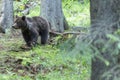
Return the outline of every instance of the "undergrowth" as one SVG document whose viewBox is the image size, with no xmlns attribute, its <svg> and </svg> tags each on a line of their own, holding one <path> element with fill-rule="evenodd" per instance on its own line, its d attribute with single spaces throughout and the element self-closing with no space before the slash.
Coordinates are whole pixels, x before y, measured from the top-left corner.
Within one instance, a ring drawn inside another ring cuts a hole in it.
<svg viewBox="0 0 120 80">
<path fill-rule="evenodd" d="M 63 11 L 66 18 L 70 26 L 74 26 L 85 27 L 89 27 L 90 25 L 90 14 L 89 7 L 90 9 L 89 5 L 90 7 L 89 0 L 83 0 L 84 2 L 85 3 L 81 3 L 76 0 L 77 1 L 68 0 L 64 0 L 66 1 L 63 1 L 62 5 L 63 3 Z"/>
<path fill-rule="evenodd" d="M 57 80 L 81 80 L 88 80 L 90 72 L 90 68 L 89 66 L 90 64 L 86 62 L 86 60 L 79 54 L 72 56 L 75 54 L 70 54 L 68 53 L 64 50 L 62 50 L 56 46 L 47 45 L 45 46 L 38 46 L 34 48 L 33 49 L 28 51 L 24 51 L 19 48 L 21 44 L 23 44 L 24 43 L 22 39 L 23 38 L 18 38 L 18 37 L 11 40 L 10 39 L 8 35 L 7 37 L 4 38 L 4 41 L 2 37 L 0 44 L 4 44 L 4 47 L 7 49 L 1 50 L 0 55 L 0 74 L 0 80 Z M 6 41 L 10 40 L 9 42 Z M 27 68 L 29 69 L 26 69 Z"/>
</svg>

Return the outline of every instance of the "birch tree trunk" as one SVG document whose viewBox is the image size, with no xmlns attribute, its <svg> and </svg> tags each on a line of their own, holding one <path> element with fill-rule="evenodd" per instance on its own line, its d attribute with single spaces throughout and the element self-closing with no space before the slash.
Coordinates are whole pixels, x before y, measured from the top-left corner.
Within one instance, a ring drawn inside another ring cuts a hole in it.
<svg viewBox="0 0 120 80">
<path fill-rule="evenodd" d="M 119 23 L 120 15 L 120 8 L 119 3 L 120 5 L 120 0 L 90 0 L 91 23 L 91 34 L 93 41 L 92 43 L 95 48 L 94 53 L 96 53 L 92 59 L 91 74 L 91 80 L 119 80 L 120 78 L 120 76 L 118 76 L 120 73 L 120 65 L 118 63 L 118 57 L 115 57 L 120 54 L 119 50 L 117 51 L 116 49 L 118 48 L 116 42 L 109 42 L 112 40 L 106 36 L 109 34 L 115 35 L 114 34 L 116 30 L 120 29 Z"/>
<path fill-rule="evenodd" d="M 13 0 L 3 0 L 2 3 L 2 9 L 0 19 L 0 25 L 3 31 L 5 31 L 11 28 L 11 27 L 13 23 Z"/>
<path fill-rule="evenodd" d="M 60 32 L 64 32 L 64 19 L 65 21 L 62 9 L 62 4 L 61 0 L 41 0 L 41 14 L 40 15 L 44 18 L 48 20 L 51 24 L 52 28 L 51 26 L 51 30 Z"/>
</svg>

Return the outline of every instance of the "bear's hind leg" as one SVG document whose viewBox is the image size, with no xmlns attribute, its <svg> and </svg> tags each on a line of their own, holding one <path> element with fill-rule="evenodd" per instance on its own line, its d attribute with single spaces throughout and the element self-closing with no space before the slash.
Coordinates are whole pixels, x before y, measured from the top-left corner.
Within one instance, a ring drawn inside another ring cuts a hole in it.
<svg viewBox="0 0 120 80">
<path fill-rule="evenodd" d="M 47 30 L 43 31 L 40 35 L 41 35 L 41 44 L 44 45 L 47 43 L 49 34 Z"/>
</svg>

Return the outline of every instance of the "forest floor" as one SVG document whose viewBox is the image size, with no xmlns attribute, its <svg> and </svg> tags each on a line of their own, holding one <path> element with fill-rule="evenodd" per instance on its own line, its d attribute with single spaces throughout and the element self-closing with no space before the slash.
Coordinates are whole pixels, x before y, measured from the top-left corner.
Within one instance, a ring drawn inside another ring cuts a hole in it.
<svg viewBox="0 0 120 80">
<path fill-rule="evenodd" d="M 74 57 L 68 56 L 67 52 L 65 50 L 61 51 L 57 46 L 45 45 L 47 46 L 38 46 L 30 50 L 26 50 L 19 48 L 26 42 L 24 42 L 22 37 L 20 33 L 17 33 L 17 34 L 10 36 L 9 36 L 6 34 L 0 34 L 0 80 L 89 80 L 90 73 L 90 64 L 87 63 L 86 60 L 81 57 L 76 58 L 77 57 Z M 80 59 L 81 58 L 81 61 Z"/>
</svg>

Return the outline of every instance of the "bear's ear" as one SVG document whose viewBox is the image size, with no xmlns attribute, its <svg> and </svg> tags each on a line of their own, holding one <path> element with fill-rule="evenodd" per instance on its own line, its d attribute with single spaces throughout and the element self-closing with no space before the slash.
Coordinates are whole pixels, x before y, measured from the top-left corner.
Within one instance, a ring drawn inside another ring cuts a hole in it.
<svg viewBox="0 0 120 80">
<path fill-rule="evenodd" d="M 22 16 L 22 17 L 23 22 L 26 18 L 26 16 Z"/>
</svg>

